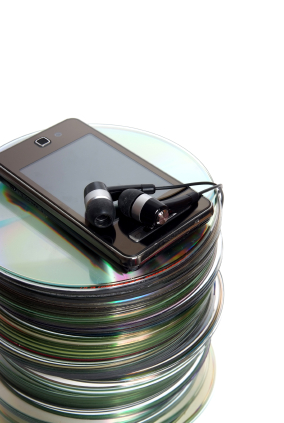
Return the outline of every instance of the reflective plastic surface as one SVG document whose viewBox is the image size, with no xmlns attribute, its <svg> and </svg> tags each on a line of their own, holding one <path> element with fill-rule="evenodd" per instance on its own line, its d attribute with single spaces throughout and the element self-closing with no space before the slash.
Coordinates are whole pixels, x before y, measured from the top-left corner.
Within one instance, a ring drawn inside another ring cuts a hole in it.
<svg viewBox="0 0 284 423">
<path fill-rule="evenodd" d="M 89 423 L 93 422 L 104 423 L 118 423 L 137 422 L 142 423 L 147 421 L 159 423 L 171 422 L 180 423 L 192 422 L 202 411 L 208 400 L 214 386 L 215 374 L 215 360 L 212 348 L 211 347 L 201 368 L 185 391 L 180 397 L 180 401 L 172 404 L 163 416 L 159 416 L 159 411 L 153 419 L 144 418 L 137 410 L 135 414 L 135 420 L 129 420 L 127 414 L 121 417 L 108 415 L 105 419 L 94 419 L 87 416 L 81 418 L 70 415 L 66 417 L 61 414 L 58 415 L 43 409 L 25 400 L 19 396 L 0 380 L 0 390 L 1 394 L 0 403 L 0 411 L 1 423 Z"/>
</svg>

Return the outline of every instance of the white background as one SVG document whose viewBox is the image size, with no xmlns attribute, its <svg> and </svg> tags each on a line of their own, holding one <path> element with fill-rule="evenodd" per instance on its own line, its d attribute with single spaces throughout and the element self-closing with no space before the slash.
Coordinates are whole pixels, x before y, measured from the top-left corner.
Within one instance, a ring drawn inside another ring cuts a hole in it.
<svg viewBox="0 0 284 423">
<path fill-rule="evenodd" d="M 225 306 L 221 322 L 213 339 L 217 362 L 217 378 L 213 397 L 198 422 L 241 422 L 284 421 L 283 410 L 283 259 L 283 160 L 284 64 L 284 23 L 283 2 L 279 1 L 140 1 L 12 1 L 1 1 L 0 17 L 1 61 L 0 97 L 1 117 L 0 145 L 24 134 L 43 129 L 70 117 L 76 117 L 86 122 L 124 125 L 149 131 L 173 140 L 193 152 L 210 171 L 215 181 L 223 183 L 225 194 L 224 220 L 223 224 L 224 256 L 222 267 L 226 291 Z"/>
</svg>

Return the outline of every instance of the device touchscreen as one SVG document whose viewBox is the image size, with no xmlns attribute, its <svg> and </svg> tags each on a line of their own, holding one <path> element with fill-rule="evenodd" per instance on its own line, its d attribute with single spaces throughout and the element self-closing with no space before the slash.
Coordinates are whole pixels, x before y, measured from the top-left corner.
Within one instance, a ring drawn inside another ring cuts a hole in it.
<svg viewBox="0 0 284 423">
<path fill-rule="evenodd" d="M 21 169 L 21 172 L 44 189 L 83 217 L 85 216 L 84 193 L 84 187 L 93 181 L 102 181 L 108 186 L 116 185 L 139 184 L 171 185 L 170 182 L 162 178 L 139 163 L 98 138 L 92 134 L 88 134 L 57 150 Z M 157 197 L 162 195 L 164 191 L 159 191 L 154 195 Z"/>
</svg>

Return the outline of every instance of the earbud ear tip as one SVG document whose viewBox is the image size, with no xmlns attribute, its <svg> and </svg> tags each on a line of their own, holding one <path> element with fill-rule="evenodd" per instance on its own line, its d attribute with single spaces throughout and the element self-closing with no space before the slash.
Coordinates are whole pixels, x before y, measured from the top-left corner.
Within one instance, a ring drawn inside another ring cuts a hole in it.
<svg viewBox="0 0 284 423">
<path fill-rule="evenodd" d="M 123 191 L 119 197 L 118 201 L 118 205 L 120 210 L 125 216 L 130 217 L 131 217 L 131 209 L 133 204 L 137 197 L 143 194 L 143 192 L 139 190 L 135 189 L 127 189 Z"/>
<path fill-rule="evenodd" d="M 115 208 L 112 202 L 107 199 L 101 198 L 94 201 L 90 201 L 86 209 L 86 219 L 93 225 L 100 228 L 105 228 L 111 226 L 115 218 Z"/>
</svg>

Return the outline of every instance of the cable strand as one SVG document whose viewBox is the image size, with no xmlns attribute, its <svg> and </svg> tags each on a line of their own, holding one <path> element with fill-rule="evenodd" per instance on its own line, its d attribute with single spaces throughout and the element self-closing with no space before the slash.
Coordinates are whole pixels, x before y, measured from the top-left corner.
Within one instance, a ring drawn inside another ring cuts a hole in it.
<svg viewBox="0 0 284 423">
<path fill-rule="evenodd" d="M 224 200 L 223 185 L 221 184 L 217 184 L 213 182 L 207 181 L 203 181 L 205 182 L 196 182 L 183 184 L 168 186 L 157 187 L 154 189 L 159 190 L 171 189 L 180 188 L 187 188 L 192 186 L 205 185 L 211 185 L 211 187 L 199 192 L 200 197 L 205 193 L 210 191 L 213 190 L 218 189 L 218 190 L 221 195 L 221 203 L 223 207 Z"/>
</svg>

